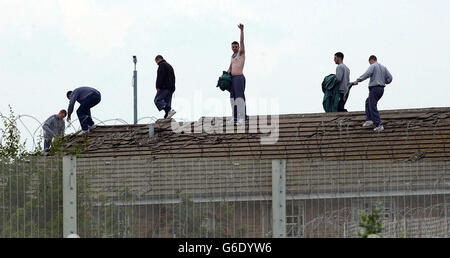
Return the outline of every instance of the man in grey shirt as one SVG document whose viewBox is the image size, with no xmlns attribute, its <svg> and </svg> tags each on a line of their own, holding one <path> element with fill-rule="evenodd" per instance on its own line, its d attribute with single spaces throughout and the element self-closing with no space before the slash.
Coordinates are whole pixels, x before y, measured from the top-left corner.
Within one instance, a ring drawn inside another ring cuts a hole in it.
<svg viewBox="0 0 450 258">
<path fill-rule="evenodd" d="M 337 87 L 339 87 L 340 99 L 338 107 L 338 112 L 347 112 L 347 111 L 344 107 L 347 100 L 345 97 L 349 89 L 350 79 L 350 71 L 348 67 L 343 63 L 344 55 L 343 53 L 339 52 L 335 54 L 334 59 L 335 63 L 338 65 L 336 69 L 336 75 Z"/>
<path fill-rule="evenodd" d="M 384 130 L 377 107 L 378 102 L 384 94 L 384 88 L 386 84 L 390 84 L 393 80 L 392 76 L 385 66 L 382 65 L 377 62 L 377 57 L 373 55 L 369 57 L 370 68 L 352 84 L 356 85 L 370 77 L 369 88 L 369 96 L 366 101 L 366 122 L 362 125 L 365 127 L 375 125 L 374 131 L 379 132 Z"/>
<path fill-rule="evenodd" d="M 61 110 L 58 114 L 50 116 L 44 123 L 42 127 L 43 127 L 44 135 L 44 148 L 43 153 L 44 155 L 48 155 L 49 150 L 51 146 L 52 140 L 56 137 L 62 137 L 64 136 L 65 126 L 64 118 L 65 118 L 67 114 L 66 110 Z"/>
</svg>

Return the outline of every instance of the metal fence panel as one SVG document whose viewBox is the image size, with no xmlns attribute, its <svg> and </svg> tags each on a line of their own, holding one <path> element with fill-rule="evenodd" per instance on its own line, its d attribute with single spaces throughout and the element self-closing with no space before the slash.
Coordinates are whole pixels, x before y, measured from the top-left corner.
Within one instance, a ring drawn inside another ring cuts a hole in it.
<svg viewBox="0 0 450 258">
<path fill-rule="evenodd" d="M 62 167 L 61 160 L 56 158 L 32 157 L 28 157 L 18 160 L 4 159 L 0 159 L 0 238 L 51 238 L 62 237 Z"/>
<path fill-rule="evenodd" d="M 257 159 L 251 160 L 219 159 L 155 159 L 143 156 L 128 158 L 77 158 L 76 167 L 77 185 L 77 233 L 82 237 L 156 237 L 175 238 L 194 237 L 216 238 L 231 237 L 273 237 L 272 183 L 272 161 Z M 381 208 L 381 217 L 383 224 L 383 236 L 388 237 L 448 237 L 450 232 L 448 213 L 450 209 L 450 161 L 421 162 L 327 161 L 301 162 L 297 160 L 286 160 L 286 187 L 285 220 L 287 237 L 341 237 L 345 238 L 358 237 L 359 224 L 362 212 L 369 212 L 379 204 Z M 0 237 L 6 238 L 21 237 L 63 237 L 62 158 L 27 157 L 21 160 L 0 160 Z"/>
</svg>

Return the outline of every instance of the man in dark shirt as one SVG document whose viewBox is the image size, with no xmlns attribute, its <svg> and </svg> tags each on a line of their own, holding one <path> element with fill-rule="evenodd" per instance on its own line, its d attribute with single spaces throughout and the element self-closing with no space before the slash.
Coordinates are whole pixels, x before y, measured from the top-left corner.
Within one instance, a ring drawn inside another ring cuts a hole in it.
<svg viewBox="0 0 450 258">
<path fill-rule="evenodd" d="M 165 61 L 161 54 L 155 57 L 155 61 L 158 65 L 157 77 L 156 84 L 156 88 L 157 92 L 155 97 L 154 102 L 159 111 L 165 110 L 165 114 L 164 118 L 170 119 L 175 115 L 176 111 L 172 109 L 171 104 L 172 100 L 172 96 L 175 90 L 175 76 L 174 71 L 171 65 Z"/>
</svg>

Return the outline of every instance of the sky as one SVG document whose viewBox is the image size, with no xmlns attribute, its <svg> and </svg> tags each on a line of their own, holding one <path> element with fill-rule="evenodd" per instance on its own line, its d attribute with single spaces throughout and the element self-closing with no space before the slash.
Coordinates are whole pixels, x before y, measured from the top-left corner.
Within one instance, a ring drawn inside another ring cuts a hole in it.
<svg viewBox="0 0 450 258">
<path fill-rule="evenodd" d="M 203 116 L 230 116 L 229 94 L 216 89 L 218 77 L 228 68 L 232 52 L 230 43 L 239 39 L 238 22 L 245 25 L 246 62 L 245 66 L 247 107 L 249 115 L 309 113 L 323 113 L 321 83 L 326 75 L 335 73 L 334 53 L 341 51 L 345 56 L 344 62 L 351 70 L 350 79 L 354 80 L 366 71 L 369 65 L 368 57 L 373 54 L 389 69 L 394 78 L 378 105 L 379 110 L 436 107 L 449 106 L 450 38 L 450 0 L 423 1 L 419 0 L 372 1 L 362 0 L 229 0 L 225 1 L 207 0 L 166 0 L 162 1 L 144 0 L 0 0 L 0 113 L 7 114 L 9 104 L 16 114 L 31 116 L 22 118 L 24 125 L 34 132 L 45 119 L 63 109 L 67 109 L 68 101 L 65 95 L 67 91 L 82 86 L 92 86 L 102 93 L 102 102 L 91 110 L 95 120 L 110 124 L 133 123 L 132 55 L 136 55 L 138 60 L 138 116 L 142 124 L 163 116 L 153 104 L 157 68 L 154 57 L 160 53 L 175 69 L 177 90 L 174 95 L 173 107 L 177 112 L 175 119 L 189 121 L 196 120 Z M 346 106 L 349 111 L 363 111 L 368 93 L 367 81 L 353 88 Z"/>
</svg>

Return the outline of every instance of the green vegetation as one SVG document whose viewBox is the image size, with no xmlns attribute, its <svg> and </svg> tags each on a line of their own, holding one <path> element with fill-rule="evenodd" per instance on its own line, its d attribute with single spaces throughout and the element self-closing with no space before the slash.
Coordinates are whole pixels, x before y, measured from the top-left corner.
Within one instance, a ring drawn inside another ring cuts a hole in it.
<svg viewBox="0 0 450 258">
<path fill-rule="evenodd" d="M 362 229 L 362 231 L 358 230 L 358 233 L 357 231 L 359 237 L 364 238 L 373 237 L 374 235 L 381 236 L 380 234 L 383 232 L 382 223 L 380 216 L 381 211 L 380 204 L 377 204 L 377 207 L 371 211 L 371 214 L 366 214 L 364 211 L 361 217 L 361 221 L 359 225 Z"/>
<path fill-rule="evenodd" d="M 13 111 L 10 106 L 10 114 L 6 117 L 1 115 L 3 128 L 0 128 L 1 135 L 0 144 L 0 237 L 58 237 L 62 235 L 62 190 L 61 186 L 62 164 L 53 158 L 46 161 L 33 158 L 38 150 L 27 152 L 25 148 L 25 142 L 22 142 Z"/>
</svg>

